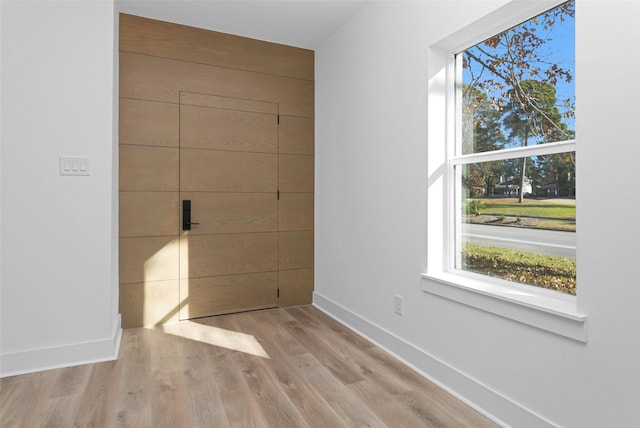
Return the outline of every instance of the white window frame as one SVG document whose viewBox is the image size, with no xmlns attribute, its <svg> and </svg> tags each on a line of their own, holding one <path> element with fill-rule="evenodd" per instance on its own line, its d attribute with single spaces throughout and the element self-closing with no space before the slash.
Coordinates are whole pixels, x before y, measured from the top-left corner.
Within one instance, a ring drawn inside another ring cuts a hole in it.
<svg viewBox="0 0 640 428">
<path fill-rule="evenodd" d="M 423 291 L 558 335 L 582 342 L 587 342 L 587 316 L 578 310 L 578 298 L 538 287 L 525 285 L 470 272 L 455 269 L 456 250 L 455 237 L 455 198 L 456 178 L 453 172 L 456 165 L 545 154 L 571 152 L 576 150 L 575 140 L 571 140 L 535 146 L 514 148 L 493 152 L 459 155 L 455 151 L 457 111 L 456 106 L 456 54 L 481 42 L 492 36 L 532 18 L 562 3 L 567 0 L 540 0 L 533 2 L 515 0 L 447 37 L 429 48 L 428 126 L 427 253 L 427 271 L 421 274 Z"/>
</svg>

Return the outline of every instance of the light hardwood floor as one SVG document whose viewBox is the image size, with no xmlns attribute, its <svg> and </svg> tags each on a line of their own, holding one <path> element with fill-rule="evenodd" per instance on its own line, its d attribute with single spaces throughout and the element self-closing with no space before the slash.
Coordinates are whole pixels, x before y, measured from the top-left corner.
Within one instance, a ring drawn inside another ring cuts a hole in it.
<svg viewBox="0 0 640 428">
<path fill-rule="evenodd" d="M 5 378 L 0 380 L 0 426 L 5 427 L 365 427 L 495 427 L 492 422 L 408 368 L 383 351 L 310 305 L 204 318 L 162 327 L 129 329 L 124 332 L 118 360 Z"/>
</svg>

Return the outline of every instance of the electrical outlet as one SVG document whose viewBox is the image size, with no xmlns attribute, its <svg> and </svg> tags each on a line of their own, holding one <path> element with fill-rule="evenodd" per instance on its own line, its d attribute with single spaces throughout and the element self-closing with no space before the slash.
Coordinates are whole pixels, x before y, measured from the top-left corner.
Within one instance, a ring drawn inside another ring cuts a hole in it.
<svg viewBox="0 0 640 428">
<path fill-rule="evenodd" d="M 394 309 L 395 313 L 399 315 L 403 315 L 403 297 L 398 295 L 397 294 L 394 298 Z"/>
</svg>

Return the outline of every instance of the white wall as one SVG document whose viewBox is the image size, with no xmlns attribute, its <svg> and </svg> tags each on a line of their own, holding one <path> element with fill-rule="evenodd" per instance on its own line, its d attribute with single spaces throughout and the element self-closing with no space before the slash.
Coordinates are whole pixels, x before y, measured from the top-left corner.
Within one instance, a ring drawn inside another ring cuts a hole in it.
<svg viewBox="0 0 640 428">
<path fill-rule="evenodd" d="M 117 275 L 117 188 L 114 183 L 116 133 L 114 129 L 114 60 L 115 56 L 114 7 L 111 0 L 85 2 L 39 1 L 3 1 L 1 5 L 1 103 L 1 302 L 0 373 L 4 375 L 113 358 L 116 354 L 120 336 Z M 91 174 L 87 177 L 59 176 L 58 155 L 90 157 Z"/>
<path fill-rule="evenodd" d="M 637 278 L 639 225 L 636 219 L 634 184 L 637 180 L 635 161 L 640 155 L 636 126 L 639 107 L 640 45 L 640 2 L 577 0 L 577 29 L 578 247 L 578 303 L 580 311 L 588 315 L 588 342 L 584 344 L 422 292 L 419 274 L 426 270 L 427 108 L 427 47 L 506 2 L 448 1 L 370 2 L 316 50 L 316 305 L 370 337 L 469 402 L 511 426 L 622 427 L 640 426 L 640 289 Z M 404 317 L 393 314 L 393 296 L 404 296 Z"/>
</svg>

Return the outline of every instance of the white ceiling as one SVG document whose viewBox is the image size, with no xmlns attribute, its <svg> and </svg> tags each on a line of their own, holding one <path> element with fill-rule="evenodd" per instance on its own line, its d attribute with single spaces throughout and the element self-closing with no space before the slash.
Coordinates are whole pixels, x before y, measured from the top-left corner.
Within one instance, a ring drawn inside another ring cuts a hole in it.
<svg viewBox="0 0 640 428">
<path fill-rule="evenodd" d="M 212 30 L 309 49 L 315 49 L 358 9 L 368 0 L 115 0 L 120 12 Z"/>
</svg>

